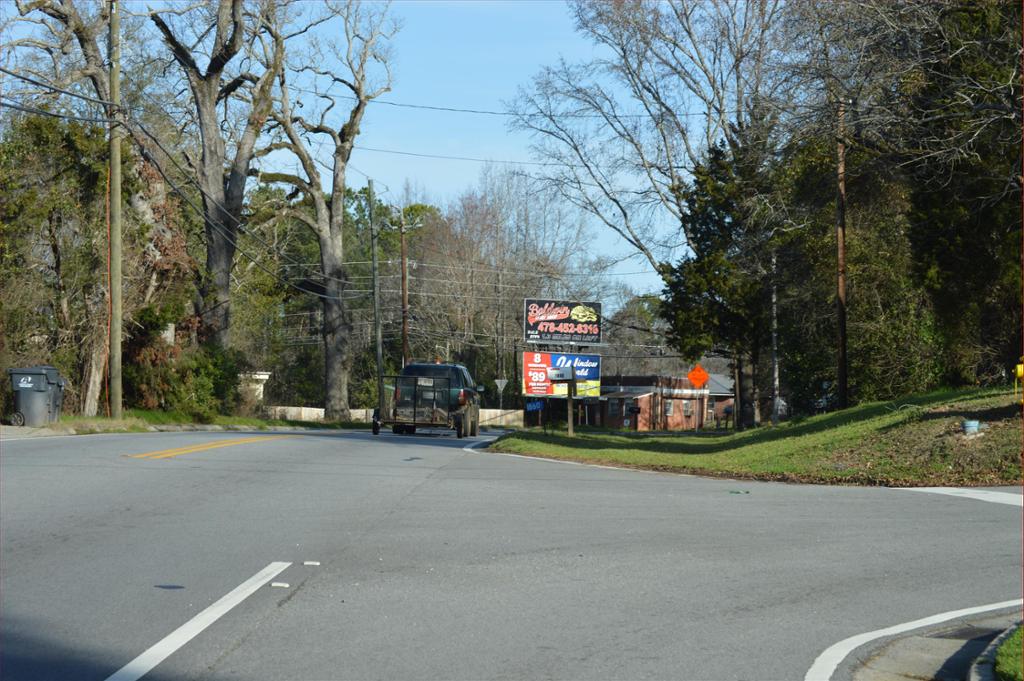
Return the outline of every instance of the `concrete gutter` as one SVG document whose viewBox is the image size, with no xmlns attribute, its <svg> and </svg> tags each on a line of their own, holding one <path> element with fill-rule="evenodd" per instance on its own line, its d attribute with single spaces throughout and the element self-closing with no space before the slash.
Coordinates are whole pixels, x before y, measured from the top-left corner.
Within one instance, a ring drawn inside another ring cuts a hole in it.
<svg viewBox="0 0 1024 681">
<path fill-rule="evenodd" d="M 1007 629 L 993 640 L 971 666 L 967 677 L 967 681 L 995 681 L 996 678 L 994 668 L 996 654 L 1000 645 L 1013 634 L 1017 627 L 1021 626 L 1021 621 L 1015 625 Z"/>
<path fill-rule="evenodd" d="M 993 659 L 999 642 L 1004 639 L 1020 620 L 1020 608 L 959 619 L 879 641 L 875 644 L 854 652 L 836 671 L 831 681 L 919 681 L 924 678 L 939 681 L 981 681 L 994 681 L 993 664 L 982 662 L 990 652 Z M 974 677 L 975 668 L 980 672 L 988 672 L 988 676 Z"/>
</svg>

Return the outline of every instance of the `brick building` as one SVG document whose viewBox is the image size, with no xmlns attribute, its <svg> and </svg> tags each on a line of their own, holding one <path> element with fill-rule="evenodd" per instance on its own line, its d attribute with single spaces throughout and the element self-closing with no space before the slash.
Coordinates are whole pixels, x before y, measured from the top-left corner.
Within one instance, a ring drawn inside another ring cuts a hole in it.
<svg viewBox="0 0 1024 681">
<path fill-rule="evenodd" d="M 668 376 L 605 376 L 602 380 L 600 400 L 588 406 L 588 421 L 607 427 L 639 431 L 666 430 L 691 430 L 720 427 L 731 420 L 733 400 L 733 381 L 729 376 L 711 373 L 708 383 L 701 389 L 695 389 L 687 378 Z"/>
</svg>

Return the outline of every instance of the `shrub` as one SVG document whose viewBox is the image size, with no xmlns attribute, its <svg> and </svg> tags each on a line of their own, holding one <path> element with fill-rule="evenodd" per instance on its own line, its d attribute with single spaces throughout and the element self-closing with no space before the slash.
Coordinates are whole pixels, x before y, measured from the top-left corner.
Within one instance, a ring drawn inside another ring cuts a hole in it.
<svg viewBox="0 0 1024 681">
<path fill-rule="evenodd" d="M 184 372 L 180 380 L 176 382 L 169 396 L 169 405 L 173 411 L 181 412 L 199 423 L 212 423 L 218 413 L 221 402 L 214 396 L 214 384 L 210 377 L 202 373 L 195 373 L 189 370 Z"/>
<path fill-rule="evenodd" d="M 247 368 L 245 360 L 239 352 L 214 346 L 204 346 L 190 352 L 183 354 L 176 368 L 176 382 L 170 396 L 169 405 L 173 410 L 180 411 L 203 423 L 210 423 L 218 413 L 228 414 L 233 413 L 240 403 L 239 384 L 239 374 Z"/>
</svg>

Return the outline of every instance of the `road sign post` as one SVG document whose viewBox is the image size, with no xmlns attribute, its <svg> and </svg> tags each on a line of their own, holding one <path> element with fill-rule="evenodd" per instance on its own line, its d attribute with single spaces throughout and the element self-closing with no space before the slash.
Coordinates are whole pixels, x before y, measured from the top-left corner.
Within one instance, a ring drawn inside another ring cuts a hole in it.
<svg viewBox="0 0 1024 681">
<path fill-rule="evenodd" d="M 499 411 L 503 410 L 503 392 L 508 382 L 507 379 L 502 378 L 498 379 L 495 379 L 494 382 L 498 390 L 499 402 Z"/>
<path fill-rule="evenodd" d="M 707 383 L 710 377 L 706 371 L 698 364 L 686 375 L 693 388 L 699 390 Z M 703 424 L 703 420 L 707 408 L 705 398 L 698 397 L 698 414 L 695 420 L 695 430 L 699 429 Z"/>
</svg>

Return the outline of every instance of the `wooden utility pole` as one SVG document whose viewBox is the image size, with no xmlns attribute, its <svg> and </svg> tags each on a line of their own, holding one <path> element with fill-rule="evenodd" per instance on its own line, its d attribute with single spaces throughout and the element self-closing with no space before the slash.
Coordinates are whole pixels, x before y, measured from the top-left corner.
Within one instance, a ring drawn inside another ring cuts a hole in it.
<svg viewBox="0 0 1024 681">
<path fill-rule="evenodd" d="M 367 183 L 368 195 L 368 210 L 369 226 L 371 235 L 373 306 L 376 343 L 377 387 L 377 397 L 378 419 L 382 420 L 384 416 L 383 355 L 382 328 L 380 314 L 378 269 L 377 242 L 377 231 L 374 219 L 374 205 L 375 201 L 372 178 Z"/>
<path fill-rule="evenodd" d="M 771 332 L 772 354 L 772 391 L 773 395 L 772 404 L 771 422 L 775 426 L 779 425 L 780 415 L 780 382 L 778 348 L 778 306 L 777 283 L 777 253 L 773 244 L 771 259 L 772 276 L 771 289 Z"/>
<path fill-rule="evenodd" d="M 847 351 L 847 311 L 846 288 L 846 256 L 845 241 L 846 219 L 845 164 L 845 103 L 841 98 L 838 105 L 836 226 L 838 275 L 837 288 L 838 345 L 838 367 L 837 371 L 838 393 L 838 407 L 843 410 L 848 406 Z"/>
<path fill-rule="evenodd" d="M 402 339 L 403 367 L 412 362 L 409 340 L 409 321 L 408 298 L 408 273 L 404 210 L 400 210 L 400 232 L 401 270 L 402 312 Z"/>
<path fill-rule="evenodd" d="M 122 358 L 121 347 L 122 325 L 122 240 L 121 151 L 121 135 L 119 103 L 120 92 L 119 0 L 110 0 L 109 46 L 110 66 L 110 103 L 108 116 L 110 120 L 109 148 L 110 198 L 110 225 L 109 244 L 111 317 L 110 322 L 110 380 L 109 391 L 112 419 L 122 418 Z"/>
</svg>

